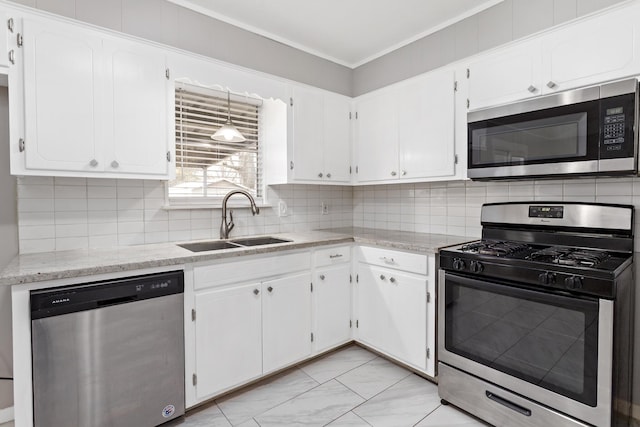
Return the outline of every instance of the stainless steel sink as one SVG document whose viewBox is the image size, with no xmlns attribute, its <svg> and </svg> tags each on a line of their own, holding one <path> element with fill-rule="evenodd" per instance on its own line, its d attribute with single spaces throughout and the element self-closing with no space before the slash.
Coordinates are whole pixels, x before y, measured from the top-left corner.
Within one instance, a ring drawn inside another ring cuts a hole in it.
<svg viewBox="0 0 640 427">
<path fill-rule="evenodd" d="M 281 243 L 287 243 L 292 241 L 278 238 L 267 236 L 266 237 L 244 238 L 234 239 L 230 242 L 243 246 L 254 246 L 274 244 Z"/>
<path fill-rule="evenodd" d="M 193 252 L 197 252 L 212 251 L 238 248 L 274 244 L 291 242 L 291 240 L 281 239 L 268 236 L 263 237 L 247 238 L 240 238 L 229 241 L 225 240 L 219 240 L 199 242 L 178 244 L 178 246 Z"/>
<path fill-rule="evenodd" d="M 242 246 L 240 246 L 223 240 L 216 240 L 214 241 L 210 241 L 190 243 L 180 244 L 177 245 L 181 247 L 193 252 L 198 252 L 218 250 L 238 248 Z"/>
</svg>

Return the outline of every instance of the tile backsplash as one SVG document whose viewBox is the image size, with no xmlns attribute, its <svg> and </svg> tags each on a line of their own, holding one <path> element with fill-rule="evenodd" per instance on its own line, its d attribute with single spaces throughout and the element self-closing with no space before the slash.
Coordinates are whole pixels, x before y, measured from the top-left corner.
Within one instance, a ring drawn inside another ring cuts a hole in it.
<svg viewBox="0 0 640 427">
<path fill-rule="evenodd" d="M 18 218 L 20 253 L 28 253 L 97 247 L 105 247 L 218 238 L 221 219 L 221 209 L 165 210 L 165 183 L 156 181 L 35 177 L 23 177 L 18 179 Z M 262 207 L 260 215 L 252 216 L 248 208 L 234 208 L 234 221 L 236 225 L 232 232 L 232 236 L 300 231 L 325 228 L 352 226 L 352 189 L 348 187 L 333 187 L 306 185 L 280 185 L 268 189 L 268 200 L 272 207 Z M 278 216 L 278 201 L 284 201 L 287 205 L 287 216 Z M 323 201 L 329 206 L 328 215 L 321 215 Z"/>
<path fill-rule="evenodd" d="M 479 237 L 481 232 L 480 213 L 482 204 L 490 202 L 525 201 L 572 201 L 629 204 L 640 209 L 640 178 L 630 177 L 618 178 L 578 178 L 563 180 L 536 180 L 487 182 L 467 181 L 387 185 L 355 187 L 353 191 L 353 225 L 357 227 L 368 227 L 382 229 L 409 231 Z M 636 239 L 636 251 L 640 251 L 640 239 Z M 636 230 L 640 221 L 636 214 Z"/>
<path fill-rule="evenodd" d="M 269 188 L 267 198 L 271 207 L 262 207 L 260 215 L 253 217 L 248 209 L 234 208 L 234 236 L 276 233 L 351 226 L 478 237 L 481 231 L 480 210 L 482 203 L 525 200 L 575 201 L 632 204 L 640 208 L 640 178 L 623 177 L 619 178 L 587 178 L 564 180 L 536 180 L 501 182 L 486 182 L 466 181 L 346 187 L 306 185 L 280 185 Z M 23 177 L 18 179 L 18 212 L 20 252 L 27 253 L 96 247 L 118 246 L 217 238 L 221 219 L 221 209 L 165 210 L 165 184 L 159 181 Z M 288 216 L 278 216 L 278 201 L 284 201 L 288 208 Z M 329 205 L 328 215 L 322 215 L 322 202 Z"/>
</svg>

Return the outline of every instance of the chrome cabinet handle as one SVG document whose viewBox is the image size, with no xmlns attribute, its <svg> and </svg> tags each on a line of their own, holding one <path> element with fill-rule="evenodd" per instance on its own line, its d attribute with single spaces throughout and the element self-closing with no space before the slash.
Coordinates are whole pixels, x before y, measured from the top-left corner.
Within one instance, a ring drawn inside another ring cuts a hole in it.
<svg viewBox="0 0 640 427">
<path fill-rule="evenodd" d="M 327 173 L 326 176 L 327 178 L 331 178 L 331 173 Z"/>
<path fill-rule="evenodd" d="M 318 176 L 320 178 L 324 177 L 323 176 L 323 173 L 319 173 Z"/>
<path fill-rule="evenodd" d="M 547 84 L 547 88 L 548 87 L 552 89 L 558 86 L 557 85 L 555 82 L 551 81 L 550 80 Z"/>
<path fill-rule="evenodd" d="M 391 176 L 395 176 L 398 174 L 394 171 L 392 171 L 391 174 Z"/>
<path fill-rule="evenodd" d="M 395 262 L 394 258 L 380 257 L 380 260 L 388 264 L 395 264 Z"/>
<path fill-rule="evenodd" d="M 329 255 L 329 258 L 332 259 L 339 258 L 343 257 L 343 254 L 338 254 L 340 253 L 333 255 Z"/>
<path fill-rule="evenodd" d="M 8 54 L 9 62 L 10 60 L 11 64 L 15 64 L 15 54 L 14 50 L 10 50 Z"/>
<path fill-rule="evenodd" d="M 89 166 L 96 167 L 98 165 L 98 161 L 96 159 L 92 159 L 89 164 L 91 165 Z"/>
<path fill-rule="evenodd" d="M 387 279 L 386 278 L 384 275 L 380 275 L 380 279 L 383 280 Z"/>
<path fill-rule="evenodd" d="M 257 295 L 261 292 L 257 289 L 254 289 L 253 291 L 254 295 Z"/>
<path fill-rule="evenodd" d="M 322 274 L 318 277 L 322 280 L 325 280 L 325 276 L 326 275 Z"/>
<path fill-rule="evenodd" d="M 115 160 L 111 162 L 111 167 L 113 168 L 117 168 L 119 167 L 119 163 Z"/>
<path fill-rule="evenodd" d="M 397 280 L 393 277 L 391 277 L 390 280 L 391 283 L 395 283 L 396 281 Z"/>
<path fill-rule="evenodd" d="M 270 291 L 270 294 L 273 290 L 273 289 L 270 285 L 267 289 L 269 293 Z"/>
<path fill-rule="evenodd" d="M 402 172 L 402 176 L 406 176 L 407 174 L 406 170 L 403 170 Z"/>
<path fill-rule="evenodd" d="M 535 86 L 531 85 L 526 89 L 531 93 L 535 93 L 537 90 L 537 88 Z"/>
</svg>

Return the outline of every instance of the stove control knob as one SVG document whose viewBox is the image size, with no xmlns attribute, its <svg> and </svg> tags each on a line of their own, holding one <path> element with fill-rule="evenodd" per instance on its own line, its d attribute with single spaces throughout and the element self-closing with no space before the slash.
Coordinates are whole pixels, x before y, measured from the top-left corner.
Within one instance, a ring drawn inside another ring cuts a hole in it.
<svg viewBox="0 0 640 427">
<path fill-rule="evenodd" d="M 466 266 L 464 260 L 457 258 L 456 257 L 453 261 L 453 266 L 454 270 L 459 270 L 457 271 L 464 270 L 465 266 Z"/>
<path fill-rule="evenodd" d="M 565 286 L 570 289 L 582 289 L 583 285 L 583 278 L 579 276 L 570 276 L 572 277 L 567 277 L 564 282 L 565 282 Z"/>
<path fill-rule="evenodd" d="M 471 272 L 476 273 L 481 273 L 484 269 L 484 265 L 477 261 L 472 261 L 470 265 L 470 268 Z"/>
<path fill-rule="evenodd" d="M 546 285 L 551 285 L 555 284 L 556 280 L 555 281 L 556 277 L 555 273 L 545 272 L 546 273 L 541 273 L 538 277 L 538 278 L 539 283 Z"/>
</svg>

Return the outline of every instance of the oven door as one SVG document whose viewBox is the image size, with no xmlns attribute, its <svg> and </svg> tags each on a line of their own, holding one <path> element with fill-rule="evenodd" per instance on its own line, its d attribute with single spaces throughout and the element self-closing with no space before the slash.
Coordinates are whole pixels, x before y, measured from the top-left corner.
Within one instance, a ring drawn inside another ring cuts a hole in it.
<svg viewBox="0 0 640 427">
<path fill-rule="evenodd" d="M 573 297 L 556 293 L 541 292 L 457 275 L 441 270 L 439 280 L 439 361 L 579 419 L 600 426 L 609 426 L 611 417 L 613 301 Z"/>
</svg>

